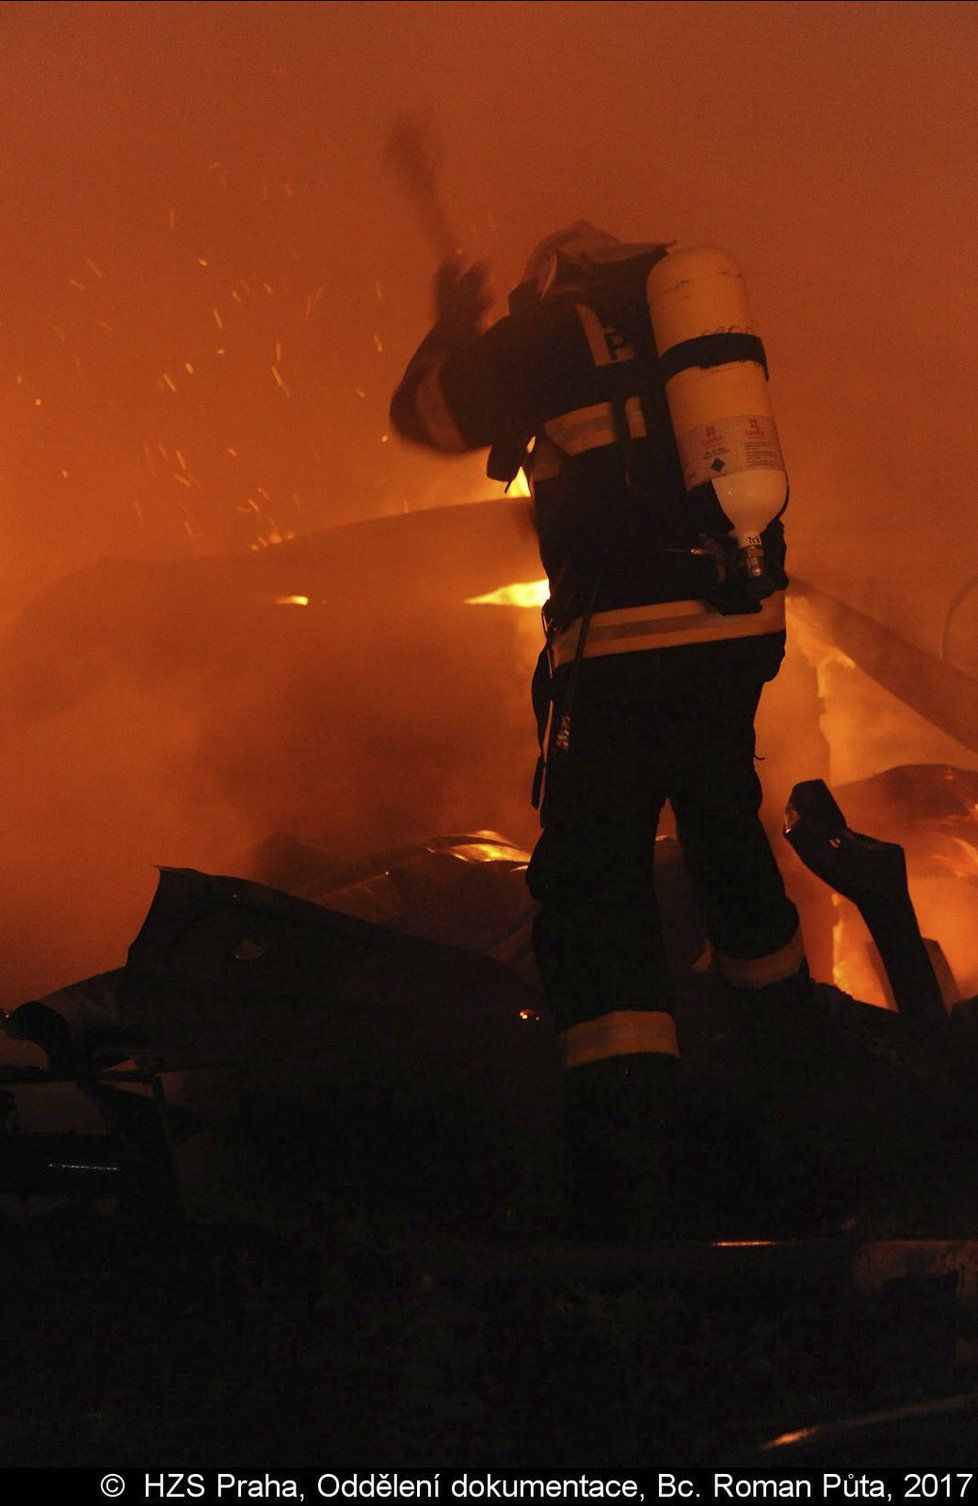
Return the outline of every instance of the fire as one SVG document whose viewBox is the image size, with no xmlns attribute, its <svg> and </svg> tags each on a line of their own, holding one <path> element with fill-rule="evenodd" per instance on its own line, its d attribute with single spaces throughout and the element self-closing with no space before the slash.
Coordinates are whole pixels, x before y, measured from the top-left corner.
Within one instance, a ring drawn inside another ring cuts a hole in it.
<svg viewBox="0 0 978 1506">
<path fill-rule="evenodd" d="M 498 605 L 539 610 L 549 598 L 549 584 L 546 578 L 527 582 L 514 582 L 500 588 L 493 592 L 466 600 L 467 605 Z"/>
<path fill-rule="evenodd" d="M 935 853 L 933 857 L 934 864 L 948 868 L 954 877 L 969 878 L 978 877 L 978 847 L 961 837 L 952 836 L 948 837 L 948 850 L 943 853 Z"/>
<path fill-rule="evenodd" d="M 449 854 L 461 861 L 485 863 L 494 862 L 506 862 L 524 867 L 529 863 L 530 855 L 526 850 L 516 847 L 498 833 L 486 830 L 474 833 L 475 841 L 455 843 L 448 849 Z"/>
</svg>

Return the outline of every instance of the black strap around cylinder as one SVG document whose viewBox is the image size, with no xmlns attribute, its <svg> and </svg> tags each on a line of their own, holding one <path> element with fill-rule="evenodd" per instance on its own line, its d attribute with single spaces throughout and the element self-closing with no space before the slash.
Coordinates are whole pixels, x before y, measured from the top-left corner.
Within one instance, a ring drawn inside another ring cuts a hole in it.
<svg viewBox="0 0 978 1506">
<path fill-rule="evenodd" d="M 706 368 L 738 361 L 752 361 L 762 365 L 766 379 L 769 374 L 764 346 L 759 337 L 753 334 L 728 332 L 707 334 L 680 342 L 669 349 L 659 358 L 658 367 L 663 381 L 667 381 L 678 373 L 692 367 Z"/>
</svg>

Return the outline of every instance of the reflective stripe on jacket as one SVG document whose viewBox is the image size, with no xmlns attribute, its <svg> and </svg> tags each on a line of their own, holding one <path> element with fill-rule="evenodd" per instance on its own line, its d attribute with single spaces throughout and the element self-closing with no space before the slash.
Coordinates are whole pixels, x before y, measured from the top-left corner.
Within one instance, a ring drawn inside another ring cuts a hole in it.
<svg viewBox="0 0 978 1506">
<path fill-rule="evenodd" d="M 611 654 L 738 639 L 785 631 L 784 591 L 777 591 L 763 601 L 759 612 L 745 615 L 724 615 L 705 602 L 690 599 L 594 613 L 590 620 L 582 657 L 590 658 Z M 574 661 L 582 622 L 578 618 L 568 629 L 551 640 L 550 651 L 554 668 Z"/>
</svg>

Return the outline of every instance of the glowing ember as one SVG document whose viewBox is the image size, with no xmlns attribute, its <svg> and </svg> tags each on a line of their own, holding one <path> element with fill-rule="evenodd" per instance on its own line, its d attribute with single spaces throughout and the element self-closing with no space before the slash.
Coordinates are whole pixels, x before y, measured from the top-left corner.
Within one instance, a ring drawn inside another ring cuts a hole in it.
<svg viewBox="0 0 978 1506">
<path fill-rule="evenodd" d="M 466 600 L 467 605 L 498 605 L 525 608 L 540 609 L 549 598 L 549 584 L 546 578 L 538 580 L 526 582 L 515 582 L 487 594 Z"/>
<path fill-rule="evenodd" d="M 743 1248 L 762 1248 L 773 1247 L 776 1242 L 772 1240 L 759 1239 L 757 1240 L 740 1240 L 714 1241 L 714 1248 L 720 1249 Z"/>
<path fill-rule="evenodd" d="M 763 1445 L 763 1450 L 767 1451 L 807 1439 L 815 1434 L 816 1428 L 805 1428 L 782 1434 L 770 1442 Z"/>
<path fill-rule="evenodd" d="M 308 606 L 310 602 L 310 597 L 303 595 L 294 594 L 292 595 L 276 595 L 270 598 L 272 604 L 287 606 L 298 606 L 303 607 Z"/>
</svg>

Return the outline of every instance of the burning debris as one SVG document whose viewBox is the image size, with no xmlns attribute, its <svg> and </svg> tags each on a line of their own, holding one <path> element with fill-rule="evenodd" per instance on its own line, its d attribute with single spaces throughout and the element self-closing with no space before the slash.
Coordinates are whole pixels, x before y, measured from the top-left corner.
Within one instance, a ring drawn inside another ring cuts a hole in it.
<svg viewBox="0 0 978 1506">
<path fill-rule="evenodd" d="M 242 1201 L 264 1197 L 265 1179 L 284 1180 L 286 1201 L 367 1199 L 370 1204 L 409 1197 L 429 1214 L 446 1201 L 464 1208 L 534 1201 L 530 1192 L 553 1175 L 555 1084 L 552 1035 L 541 1019 L 532 994 L 509 968 L 456 946 L 417 938 L 242 880 L 164 869 L 156 898 L 123 969 L 23 1006 L 9 1016 L 8 1035 L 43 1047 L 51 1072 L 21 1067 L 10 1074 L 11 1092 L 75 1081 L 106 1117 L 112 1147 L 118 1147 L 117 1126 L 104 1114 L 105 1095 L 127 1078 L 154 1085 L 165 1125 L 164 1100 L 189 1110 L 206 1145 L 189 1145 L 186 1197 L 198 1209 L 214 1200 L 214 1158 Z M 7 1191 L 49 1192 L 52 1176 L 32 1187 L 20 1138 L 11 1132 L 0 1177 Z M 146 1177 L 161 1161 L 158 1122 L 149 1137 L 137 1125 L 132 1153 Z M 85 1195 L 93 1186 L 90 1137 L 78 1146 L 76 1190 Z M 265 1144 L 259 1127 L 274 1121 L 278 1127 Z M 35 1164 L 44 1148 L 41 1137 L 29 1143 Z M 245 1165 L 234 1157 L 246 1141 Z M 301 1144 L 297 1166 L 287 1162 Z"/>
<path fill-rule="evenodd" d="M 40 1045 L 51 1066 L 9 1070 L 7 1098 L 46 1094 L 56 1120 L 71 1080 L 102 1116 L 108 1139 L 75 1138 L 71 1174 L 62 1126 L 23 1139 L 8 1122 L 1 1171 L 6 1190 L 154 1197 L 173 1209 L 175 1184 L 193 1210 L 221 1205 L 236 1184 L 238 1205 L 276 1210 L 360 1199 L 379 1206 L 408 1196 L 417 1214 L 453 1207 L 497 1225 L 502 1216 L 542 1228 L 558 1206 L 560 1166 L 554 1043 L 529 960 L 525 853 L 491 832 L 429 840 L 345 870 L 321 850 L 282 837 L 262 844 L 251 866 L 280 887 L 168 869 L 124 968 L 22 1006 L 8 1017 L 8 1036 Z M 900 1012 L 871 1008 L 822 983 L 798 1007 L 814 1075 L 760 1103 L 754 1096 L 737 1015 L 718 976 L 694 968 L 704 935 L 675 841 L 657 842 L 657 872 L 685 1051 L 673 1151 L 679 1230 L 732 1247 L 803 1230 L 832 1230 L 859 1207 L 870 1230 L 889 1219 L 920 1227 L 922 1189 L 929 1186 L 924 1227 L 964 1236 L 978 1217 L 966 1187 L 976 1153 L 973 1105 L 978 1059 L 975 1001 L 957 1004 L 949 1020 L 910 904 L 901 848 L 853 833 L 824 787 L 802 785 L 789 811 L 788 840 L 812 869 L 858 905 L 879 945 Z M 947 797 L 934 796 L 940 821 Z"/>
</svg>

